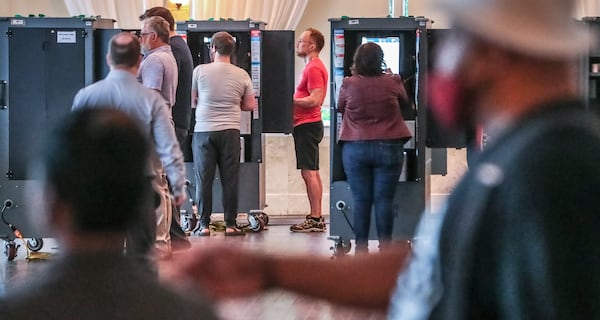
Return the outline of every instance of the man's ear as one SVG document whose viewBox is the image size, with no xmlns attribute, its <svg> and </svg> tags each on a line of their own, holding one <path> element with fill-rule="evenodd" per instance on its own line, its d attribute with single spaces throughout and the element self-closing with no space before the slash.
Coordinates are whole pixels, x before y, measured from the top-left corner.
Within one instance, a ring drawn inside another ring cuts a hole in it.
<svg viewBox="0 0 600 320">
<path fill-rule="evenodd" d="M 108 52 L 106 56 L 106 61 L 107 65 L 109 65 L 110 67 L 111 63 L 111 56 Z"/>
</svg>

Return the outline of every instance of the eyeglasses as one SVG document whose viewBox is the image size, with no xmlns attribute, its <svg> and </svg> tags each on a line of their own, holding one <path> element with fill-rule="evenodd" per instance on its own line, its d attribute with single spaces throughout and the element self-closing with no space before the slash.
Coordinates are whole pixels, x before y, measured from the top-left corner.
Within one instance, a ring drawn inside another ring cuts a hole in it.
<svg viewBox="0 0 600 320">
<path fill-rule="evenodd" d="M 155 32 L 141 32 L 140 34 L 140 38 L 147 35 L 154 33 Z"/>
</svg>

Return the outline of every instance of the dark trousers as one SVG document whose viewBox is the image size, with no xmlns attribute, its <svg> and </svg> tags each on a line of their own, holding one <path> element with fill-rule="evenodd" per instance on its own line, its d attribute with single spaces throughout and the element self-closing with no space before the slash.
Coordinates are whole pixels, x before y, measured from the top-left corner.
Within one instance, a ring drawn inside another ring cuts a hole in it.
<svg viewBox="0 0 600 320">
<path fill-rule="evenodd" d="M 127 257 L 134 260 L 144 270 L 153 276 L 158 276 L 158 270 L 151 256 L 155 241 L 156 241 L 156 224 L 155 205 L 154 205 L 145 210 L 141 220 L 133 224 L 128 228 L 126 236 L 126 253 Z M 160 201 L 160 196 L 155 194 L 154 202 Z"/>
<path fill-rule="evenodd" d="M 342 148 L 343 167 L 352 192 L 354 208 L 353 213 L 353 222 L 357 249 L 367 247 L 371 218 L 371 211 L 374 206 L 377 233 L 380 243 L 391 240 L 393 228 L 393 213 L 392 208 L 395 191 L 401 173 L 403 162 L 403 143 L 398 140 L 376 140 L 372 141 L 345 141 Z"/>
<path fill-rule="evenodd" d="M 180 217 L 180 208 L 173 204 L 172 213 L 172 217 L 170 229 L 171 240 L 185 239 L 186 235 L 181 226 Z M 188 130 L 183 128 L 175 127 L 175 131 L 177 139 L 182 150 L 185 146 L 185 142 L 188 136 Z"/>
<path fill-rule="evenodd" d="M 196 181 L 196 200 L 200 214 L 200 226 L 204 228 L 209 226 L 212 210 L 213 184 L 215 177 L 217 167 L 218 167 L 222 186 L 222 203 L 224 210 L 225 224 L 229 227 L 235 226 L 238 212 L 239 176 L 240 164 L 240 130 L 230 129 L 229 130 L 206 132 L 193 132 L 192 148 Z"/>
</svg>

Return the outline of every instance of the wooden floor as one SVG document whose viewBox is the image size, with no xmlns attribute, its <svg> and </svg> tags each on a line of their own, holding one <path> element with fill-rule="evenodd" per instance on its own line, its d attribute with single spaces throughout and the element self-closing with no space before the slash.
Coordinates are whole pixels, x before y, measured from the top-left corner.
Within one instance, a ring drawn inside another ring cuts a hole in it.
<svg viewBox="0 0 600 320">
<path fill-rule="evenodd" d="M 237 319 L 267 319 L 280 320 L 313 319 L 317 320 L 340 319 L 386 319 L 384 314 L 332 305 L 326 302 L 308 298 L 281 291 L 272 291 L 259 296 L 228 301 L 220 303 L 217 307 L 222 319 L 232 320 Z M 298 234 L 289 232 L 289 225 L 294 222 L 298 222 L 302 217 L 294 220 L 271 217 L 268 230 L 258 233 L 250 233 L 244 237 L 226 237 L 220 232 L 215 232 L 209 237 L 189 237 L 194 247 L 201 246 L 209 242 L 218 242 L 241 246 L 274 254 L 282 254 L 309 253 L 313 255 L 332 256 L 331 246 L 333 241 L 327 240 L 328 232 L 320 233 Z M 24 259 L 26 253 L 21 243 L 17 258 L 9 263 L 4 255 L 0 255 L 0 296 L 10 294 L 11 288 L 27 280 L 29 276 L 38 273 L 47 265 L 47 261 L 33 261 L 29 262 Z M 53 252 L 57 250 L 55 243 L 50 239 L 45 239 L 45 244 L 41 251 L 48 252 Z M 185 254 L 185 250 L 174 255 L 172 259 L 177 259 L 177 254 Z M 376 242 L 370 246 L 376 248 Z"/>
</svg>

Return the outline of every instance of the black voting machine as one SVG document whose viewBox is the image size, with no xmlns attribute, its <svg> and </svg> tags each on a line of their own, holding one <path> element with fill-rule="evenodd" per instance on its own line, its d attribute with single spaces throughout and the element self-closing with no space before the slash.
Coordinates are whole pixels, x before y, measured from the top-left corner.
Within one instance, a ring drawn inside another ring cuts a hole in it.
<svg viewBox="0 0 600 320">
<path fill-rule="evenodd" d="M 59 119 L 71 110 L 73 98 L 79 89 L 103 77 L 108 71 L 105 61 L 105 57 L 108 41 L 115 32 L 113 26 L 115 21 L 111 19 L 77 18 L 0 17 L 0 172 L 0 202 L 5 220 L 14 227 L 21 231 L 24 237 L 33 239 L 27 242 L 27 246 L 37 250 L 41 248 L 41 239 L 46 236 L 33 229 L 25 214 L 31 199 L 39 196 L 31 193 L 36 183 L 29 168 L 30 160 L 35 158 L 37 145 L 50 127 Z M 14 240 L 13 230 L 5 223 L 0 223 L 0 233 L 5 241 L 5 253 L 10 259 L 9 252 L 16 249 L 10 247 L 10 240 Z"/>
<path fill-rule="evenodd" d="M 263 210 L 266 205 L 265 198 L 264 133 L 284 133 L 288 134 L 292 132 L 292 122 L 294 83 L 294 31 L 265 30 L 266 22 L 246 20 L 194 20 L 177 23 L 177 33 L 187 38 L 195 66 L 211 62 L 209 54 L 210 39 L 215 32 L 224 31 L 230 33 L 236 41 L 236 51 L 231 61 L 248 72 L 252 80 L 259 106 L 255 112 L 242 112 L 241 138 L 242 150 L 240 172 L 239 212 L 246 212 L 257 210 Z M 189 187 L 192 192 L 196 187 L 193 168 L 191 146 L 191 132 L 184 150 Z M 213 187 L 213 212 L 223 213 L 221 200 L 222 192 L 218 172 Z M 190 213 L 191 207 L 188 203 L 183 209 Z M 193 131 L 195 115 L 192 115 L 191 131 Z"/>
<path fill-rule="evenodd" d="M 344 77 L 351 75 L 350 69 L 354 52 L 359 45 L 366 42 L 374 42 L 380 45 L 384 51 L 384 59 L 388 67 L 403 78 L 407 92 L 414 106 L 414 112 L 403 112 L 407 126 L 411 131 L 413 138 L 405 144 L 405 152 L 404 167 L 398 183 L 393 205 L 394 215 L 394 227 L 393 235 L 395 239 L 411 239 L 421 215 L 429 204 L 430 194 L 430 174 L 446 174 L 446 148 L 461 148 L 466 146 L 466 138 L 464 132 L 448 132 L 441 128 L 431 116 L 427 107 L 427 96 L 426 75 L 430 66 L 430 53 L 433 45 L 443 31 L 431 29 L 431 20 L 421 17 L 377 18 L 343 18 L 330 19 L 331 31 L 331 103 L 331 146 L 330 234 L 335 243 L 334 252 L 349 251 L 351 246 L 349 240 L 354 238 L 351 224 L 353 220 L 352 194 L 342 167 L 341 147 L 337 140 L 342 118 L 336 107 L 338 92 Z M 376 239 L 375 223 L 371 223 L 369 239 Z"/>
</svg>

